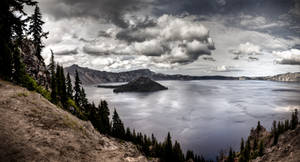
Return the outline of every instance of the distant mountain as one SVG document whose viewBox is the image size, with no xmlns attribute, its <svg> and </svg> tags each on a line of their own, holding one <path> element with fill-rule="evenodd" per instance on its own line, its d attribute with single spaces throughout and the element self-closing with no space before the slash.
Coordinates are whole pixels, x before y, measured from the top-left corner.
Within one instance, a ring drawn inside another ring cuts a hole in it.
<svg viewBox="0 0 300 162">
<path fill-rule="evenodd" d="M 294 72 L 296 73 L 291 73 L 279 74 L 274 76 L 258 77 L 252 77 L 249 79 L 254 80 L 267 80 L 276 81 L 291 82 L 300 82 L 300 72 Z"/>
<path fill-rule="evenodd" d="M 194 76 L 175 74 L 177 75 L 170 75 L 158 73 L 156 73 L 148 69 L 143 69 L 135 70 L 124 72 L 112 72 L 100 71 L 87 68 L 78 66 L 79 65 L 73 65 L 65 68 L 65 72 L 69 72 L 72 78 L 74 78 L 75 74 L 75 70 L 77 70 L 80 78 L 83 84 L 87 85 L 92 84 L 106 83 L 115 82 L 128 82 L 136 79 L 140 77 L 145 77 L 149 78 L 153 80 L 236 80 L 240 79 L 237 77 L 215 76 Z"/>
<path fill-rule="evenodd" d="M 293 73 L 289 73 L 281 74 L 273 76 L 257 77 L 245 77 L 243 76 L 239 77 L 217 76 L 194 76 L 177 74 L 175 75 L 171 75 L 159 73 L 154 72 L 148 69 L 143 69 L 135 70 L 124 72 L 112 72 L 100 71 L 78 66 L 74 64 L 74 65 L 65 68 L 65 72 L 69 72 L 73 79 L 75 75 L 75 70 L 77 70 L 80 78 L 83 84 L 87 85 L 94 84 L 106 83 L 117 82 L 129 82 L 136 79 L 140 77 L 145 77 L 149 78 L 153 80 L 268 80 L 275 81 L 296 82 L 300 82 L 300 72 Z"/>
<path fill-rule="evenodd" d="M 129 82 L 128 84 L 122 85 L 114 89 L 113 92 L 117 93 L 122 92 L 151 92 L 163 90 L 167 90 L 168 88 L 146 77 L 140 77 L 134 80 Z"/>
</svg>

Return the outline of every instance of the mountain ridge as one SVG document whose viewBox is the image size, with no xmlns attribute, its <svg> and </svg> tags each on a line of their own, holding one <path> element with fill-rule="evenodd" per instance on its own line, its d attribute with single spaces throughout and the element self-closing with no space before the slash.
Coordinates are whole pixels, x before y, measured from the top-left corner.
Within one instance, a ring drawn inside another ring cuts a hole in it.
<svg viewBox="0 0 300 162">
<path fill-rule="evenodd" d="M 85 67 L 81 67 L 75 64 L 64 69 L 71 75 L 71 78 L 74 78 L 75 74 L 75 70 L 77 70 L 80 78 L 83 84 L 87 85 L 103 83 L 120 82 L 128 82 L 136 79 L 139 77 L 147 77 L 153 80 L 159 81 L 160 80 L 266 80 L 275 81 L 296 82 L 300 82 L 300 72 L 280 74 L 272 76 L 256 77 L 250 77 L 242 76 L 238 77 L 226 76 L 217 75 L 207 76 L 196 76 L 177 74 L 171 74 L 173 75 L 158 73 L 154 72 L 148 69 L 139 69 L 130 71 L 120 72 L 111 72 L 103 71 L 92 69 Z"/>
</svg>

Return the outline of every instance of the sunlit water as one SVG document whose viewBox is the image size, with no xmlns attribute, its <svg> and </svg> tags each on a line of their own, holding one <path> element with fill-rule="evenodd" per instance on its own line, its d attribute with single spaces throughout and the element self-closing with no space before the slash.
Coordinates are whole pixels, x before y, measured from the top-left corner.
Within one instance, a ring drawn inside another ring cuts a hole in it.
<svg viewBox="0 0 300 162">
<path fill-rule="evenodd" d="M 209 81 L 160 81 L 160 83 L 169 88 L 168 90 L 150 93 L 113 93 L 111 89 L 97 88 L 93 86 L 85 87 L 88 99 L 98 104 L 99 100 L 103 99 L 107 100 L 111 109 L 116 108 L 126 126 L 133 128 L 149 135 L 153 133 L 159 140 L 163 140 L 169 130 L 173 138 L 173 140 L 179 140 L 184 151 L 191 149 L 197 153 L 202 154 L 208 158 L 215 159 L 215 157 L 220 150 L 231 146 L 238 150 L 241 137 L 247 137 L 251 128 L 256 126 L 259 119 L 266 128 L 270 129 L 273 120 L 280 120 L 289 119 L 291 110 L 300 107 L 300 83 L 289 83 L 266 81 L 225 81 L 211 80 Z"/>
</svg>

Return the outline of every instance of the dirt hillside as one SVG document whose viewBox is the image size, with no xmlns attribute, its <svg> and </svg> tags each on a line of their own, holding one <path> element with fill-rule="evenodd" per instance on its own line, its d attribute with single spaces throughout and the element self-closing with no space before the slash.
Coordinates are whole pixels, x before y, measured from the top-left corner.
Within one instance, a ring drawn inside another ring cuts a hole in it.
<svg viewBox="0 0 300 162">
<path fill-rule="evenodd" d="M 81 121 L 74 116 L 49 102 L 39 94 L 32 92 L 20 87 L 4 81 L 0 80 L 0 161 L 73 161 L 91 161 L 112 162 L 135 161 L 148 161 L 137 149 L 135 145 L 102 135 L 94 129 L 90 122 Z"/>
</svg>

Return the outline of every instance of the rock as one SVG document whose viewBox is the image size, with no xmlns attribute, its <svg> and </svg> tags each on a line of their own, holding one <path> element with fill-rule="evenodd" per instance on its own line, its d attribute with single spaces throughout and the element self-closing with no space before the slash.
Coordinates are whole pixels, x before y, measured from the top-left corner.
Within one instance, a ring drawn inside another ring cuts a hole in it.
<svg viewBox="0 0 300 162">
<path fill-rule="evenodd" d="M 119 87 L 114 89 L 113 92 L 117 93 L 122 92 L 152 92 L 162 90 L 167 90 L 168 88 L 146 77 L 139 77 L 139 78 L 132 81 L 127 84 L 119 86 Z"/>
<path fill-rule="evenodd" d="M 32 78 L 36 80 L 38 84 L 47 87 L 49 87 L 50 79 L 49 72 L 48 74 L 47 68 L 44 62 L 43 58 L 38 58 L 35 53 L 36 53 L 36 50 L 31 40 L 24 40 L 22 45 L 21 48 L 21 56 L 22 60 L 25 65 L 25 69 L 27 74 L 29 74 Z"/>
</svg>

